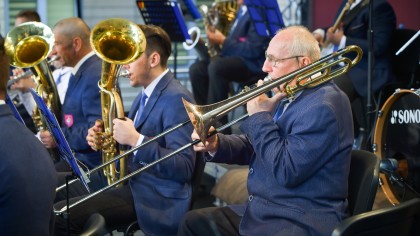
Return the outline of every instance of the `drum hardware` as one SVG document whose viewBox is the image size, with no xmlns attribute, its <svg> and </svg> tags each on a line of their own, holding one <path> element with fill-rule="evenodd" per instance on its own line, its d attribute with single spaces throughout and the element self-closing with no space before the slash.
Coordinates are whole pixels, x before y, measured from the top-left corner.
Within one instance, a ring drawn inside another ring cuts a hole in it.
<svg viewBox="0 0 420 236">
<path fill-rule="evenodd" d="M 363 52 L 360 47 L 352 45 L 342 49 L 327 56 L 322 58 L 318 61 L 301 68 L 284 76 L 264 83 L 260 86 L 252 88 L 247 87 L 238 94 L 220 102 L 213 104 L 201 106 L 192 104 L 183 99 L 184 105 L 190 120 L 181 123 L 168 130 L 167 130 L 144 143 L 136 147 L 93 169 L 98 170 L 109 164 L 117 161 L 128 156 L 135 151 L 153 141 L 191 122 L 199 136 L 201 140 L 196 140 L 141 168 L 116 181 L 112 184 L 91 194 L 67 207 L 67 206 L 60 210 L 54 210 L 56 214 L 61 214 L 69 209 L 74 207 L 110 188 L 117 185 L 126 180 L 171 157 L 211 136 L 249 116 L 246 114 L 214 131 L 210 132 L 210 127 L 215 125 L 218 120 L 232 110 L 245 104 L 250 100 L 270 91 L 274 88 L 283 84 L 285 85 L 285 91 L 289 98 L 293 98 L 296 93 L 304 89 L 315 87 L 331 80 L 336 77 L 346 73 L 361 60 Z M 352 60 L 344 55 L 348 53 L 356 54 Z M 292 86 L 288 85 L 291 81 L 295 81 L 296 85 Z M 57 191 L 62 188 L 64 187 L 58 187 Z M 88 173 L 87 174 L 93 173 L 93 170 Z"/>
</svg>

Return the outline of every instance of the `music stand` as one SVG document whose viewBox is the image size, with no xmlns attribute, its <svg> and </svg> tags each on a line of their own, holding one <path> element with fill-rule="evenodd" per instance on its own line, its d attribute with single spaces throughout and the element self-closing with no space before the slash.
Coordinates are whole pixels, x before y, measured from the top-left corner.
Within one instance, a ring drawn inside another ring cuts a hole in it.
<svg viewBox="0 0 420 236">
<path fill-rule="evenodd" d="M 273 37 L 279 29 L 284 28 L 285 26 L 279 6 L 277 1 L 269 0 L 245 0 L 245 5 L 246 5 L 252 21 L 253 22 L 257 32 L 261 36 L 268 36 Z"/>
<path fill-rule="evenodd" d="M 43 117 L 45 122 L 57 145 L 59 152 L 60 156 L 67 162 L 72 170 L 72 175 L 66 176 L 66 192 L 67 190 L 66 205 L 67 207 L 66 214 L 63 215 L 67 222 L 67 232 L 69 236 L 69 227 L 70 223 L 69 216 L 69 191 L 68 187 L 69 180 L 76 176 L 80 180 L 90 194 L 90 191 L 88 185 L 90 181 L 87 176 L 85 172 L 79 167 L 67 141 L 55 116 L 46 105 L 42 97 L 37 94 L 34 89 L 29 89 Z"/>
<path fill-rule="evenodd" d="M 8 94 L 6 92 L 6 97 L 5 102 L 9 107 L 16 119 L 24 125 L 26 126 L 26 125 L 23 119 L 20 115 L 16 107 L 13 102 L 10 98 Z"/>
<path fill-rule="evenodd" d="M 187 27 L 183 18 L 180 8 L 179 3 L 175 0 L 137 0 L 137 5 L 146 25 L 151 24 L 158 26 L 162 28 L 167 32 L 170 37 L 172 42 L 183 42 L 192 43 L 191 37 L 188 33 Z M 175 43 L 174 50 L 174 74 L 176 78 L 177 58 L 177 48 Z"/>
<path fill-rule="evenodd" d="M 61 157 L 68 163 L 75 175 L 84 185 L 88 192 L 90 192 L 88 185 L 90 181 L 85 172 L 81 169 L 76 160 L 71 150 L 69 145 L 66 140 L 59 124 L 55 116 L 46 105 L 42 98 L 36 93 L 34 89 L 31 89 L 30 91 L 36 103 L 38 108 L 43 116 L 44 120 L 56 143 Z"/>
<path fill-rule="evenodd" d="M 194 0 L 183 0 L 184 4 L 188 10 L 188 11 L 194 20 L 198 20 L 202 18 L 202 17 L 196 5 L 193 1 Z"/>
</svg>

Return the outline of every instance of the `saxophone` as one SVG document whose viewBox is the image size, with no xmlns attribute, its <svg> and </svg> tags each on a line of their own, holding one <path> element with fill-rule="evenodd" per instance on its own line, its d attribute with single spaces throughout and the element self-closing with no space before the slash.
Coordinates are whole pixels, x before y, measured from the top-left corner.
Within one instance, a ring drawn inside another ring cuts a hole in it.
<svg viewBox="0 0 420 236">
<path fill-rule="evenodd" d="M 113 130 L 113 119 L 116 118 L 124 119 L 124 110 L 117 84 L 117 79 L 119 76 L 122 65 L 131 63 L 141 56 L 146 47 L 146 38 L 139 26 L 127 20 L 118 18 L 113 18 L 99 22 L 93 29 L 90 36 L 90 43 L 95 53 L 103 60 L 102 65 L 101 78 L 98 84 L 101 92 L 101 106 L 102 112 L 103 132 L 99 133 L 95 139 L 96 148 L 102 150 L 102 159 L 103 163 L 108 162 L 116 156 L 117 152 L 117 142 L 112 138 Z M 126 173 L 126 165 L 125 160 L 121 159 L 119 163 L 119 169 L 115 163 L 104 167 L 104 173 L 109 184 L 110 184 L 124 177 Z"/>
<path fill-rule="evenodd" d="M 37 84 L 36 91 L 43 99 L 48 108 L 54 113 L 59 123 L 61 123 L 61 105 L 55 83 L 47 59 L 54 43 L 54 36 L 51 29 L 42 23 L 38 22 L 26 22 L 12 29 L 6 36 L 5 43 L 6 53 L 10 60 L 10 64 L 15 67 L 26 68 L 30 67 L 31 71 L 35 75 L 35 79 Z M 32 118 L 38 131 L 47 130 L 47 126 L 43 117 L 39 109 L 35 107 Z"/>
</svg>

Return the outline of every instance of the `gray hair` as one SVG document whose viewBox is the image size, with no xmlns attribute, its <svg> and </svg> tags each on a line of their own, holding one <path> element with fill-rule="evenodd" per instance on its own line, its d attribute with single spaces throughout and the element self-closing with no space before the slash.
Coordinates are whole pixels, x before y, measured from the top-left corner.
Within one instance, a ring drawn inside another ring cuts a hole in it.
<svg viewBox="0 0 420 236">
<path fill-rule="evenodd" d="M 310 58 L 312 62 L 314 62 L 320 59 L 320 50 L 319 45 L 317 41 L 311 32 L 304 26 L 296 25 L 292 26 L 289 26 L 278 31 L 278 33 L 284 31 L 291 31 L 290 33 L 292 34 L 291 41 L 286 47 L 291 55 L 301 55 L 306 56 Z"/>
</svg>

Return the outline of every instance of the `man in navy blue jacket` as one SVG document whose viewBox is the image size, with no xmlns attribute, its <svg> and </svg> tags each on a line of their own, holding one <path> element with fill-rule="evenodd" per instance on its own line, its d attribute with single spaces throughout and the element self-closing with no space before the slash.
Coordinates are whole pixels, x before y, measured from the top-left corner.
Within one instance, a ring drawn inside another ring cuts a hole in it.
<svg viewBox="0 0 420 236">
<path fill-rule="evenodd" d="M 101 157 L 99 152 L 92 150 L 87 143 L 85 138 L 90 127 L 94 124 L 97 119 L 101 119 L 102 114 L 101 110 L 100 93 L 97 85 L 101 75 L 102 61 L 94 53 L 91 48 L 89 40 L 90 36 L 90 29 L 82 19 L 78 18 L 68 18 L 60 21 L 54 26 L 53 30 L 55 38 L 54 53 L 58 55 L 63 65 L 73 67 L 72 74 L 70 78 L 64 102 L 62 106 L 62 122 L 61 127 L 65 137 L 74 153 L 76 158 L 89 168 L 93 168 L 101 163 Z M 43 131 L 40 135 L 42 141 L 47 148 L 54 148 L 56 145 L 48 131 Z M 64 171 L 68 170 L 67 163 L 63 161 L 57 165 L 57 171 Z"/>
<path fill-rule="evenodd" d="M 102 61 L 98 56 L 94 54 L 90 45 L 90 29 L 82 19 L 74 17 L 61 20 L 53 27 L 53 31 L 55 39 L 55 43 L 52 54 L 57 55 L 62 65 L 72 67 L 71 75 L 69 80 L 64 102 L 62 106 L 61 128 L 66 139 L 71 149 L 73 150 L 75 158 L 81 162 L 81 167 L 87 167 L 92 169 L 102 163 L 101 155 L 99 151 L 92 150 L 85 138 L 90 127 L 94 124 L 96 120 L 102 118 L 100 96 L 98 85 L 101 75 Z M 55 165 L 58 172 L 59 185 L 65 184 L 65 176 L 71 174 L 69 165 L 63 159 Z M 90 175 L 90 189 L 96 190 L 106 185 L 106 179 L 100 171 Z M 40 138 L 45 147 L 55 149 L 56 145 L 49 131 L 40 131 Z M 69 190 L 70 197 L 81 195 L 87 193 L 86 189 L 73 186 Z M 66 198 L 66 191 L 57 192 L 56 201 L 61 200 Z"/>
<path fill-rule="evenodd" d="M 249 165 L 249 170 L 247 186 L 250 200 L 245 204 L 216 208 L 197 209 L 187 213 L 180 225 L 178 235 L 297 235 L 330 235 L 336 225 L 347 216 L 347 186 L 351 152 L 353 141 L 353 129 L 349 99 L 331 80 L 319 86 L 301 91 L 286 103 L 281 103 L 276 107 L 285 94 L 275 90 L 276 95 L 270 98 L 263 94 L 247 103 L 249 118 L 241 124 L 242 135 L 227 135 L 219 134 L 207 139 L 206 144 L 200 143 L 193 148 L 197 151 L 208 151 L 207 161 L 235 164 Z M 309 31 L 301 26 L 292 26 L 278 32 L 269 44 L 263 70 L 275 79 L 317 61 L 321 55 L 318 43 Z M 191 138 L 198 139 L 198 135 L 194 132 Z M 294 85 L 294 80 L 289 84 Z M 276 115 L 272 115 L 276 109 Z"/>
<path fill-rule="evenodd" d="M 192 193 L 191 181 L 195 167 L 195 156 L 193 150 L 189 148 L 135 176 L 129 180 L 128 184 L 111 189 L 100 194 L 93 199 L 71 209 L 71 226 L 70 230 L 72 234 L 79 234 L 84 224 L 90 215 L 97 212 L 103 215 L 110 229 L 137 221 L 142 231 L 147 235 L 175 235 L 181 218 L 190 209 Z M 171 42 L 169 36 L 162 28 L 149 25 L 140 26 L 146 37 L 146 49 L 139 59 L 125 66 L 130 73 L 130 85 L 134 87 L 144 87 L 134 101 L 126 120 L 114 119 L 113 136 L 118 143 L 134 147 L 149 140 L 153 137 L 189 119 L 182 102 L 183 98 L 193 103 L 192 94 L 178 82 L 167 67 L 167 62 L 171 52 Z M 192 131 L 192 124 L 178 129 L 145 146 L 127 158 L 128 171 L 134 171 L 147 165 L 180 148 L 190 141 L 190 135 Z M 90 129 L 86 138 L 90 145 L 95 148 L 95 134 L 102 130 L 100 122 L 96 122 L 95 126 Z M 56 235 L 65 235 L 66 223 L 64 219 L 58 218 L 56 222 Z M 65 204 L 65 200 L 56 204 L 56 208 L 61 209 Z M 71 203 L 77 201 L 81 197 L 71 199 Z"/>
<path fill-rule="evenodd" d="M 13 116 L 9 107 L 5 104 L 6 88 L 7 81 L 9 77 L 8 71 L 9 65 L 9 61 L 5 53 L 3 38 L 0 36 L 0 134 L 0 205 L 0 235 L 37 235 L 46 236 L 51 235 L 53 212 L 53 202 L 57 180 L 52 160 L 49 154 L 32 132 L 28 129 Z"/>
</svg>

